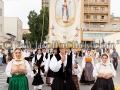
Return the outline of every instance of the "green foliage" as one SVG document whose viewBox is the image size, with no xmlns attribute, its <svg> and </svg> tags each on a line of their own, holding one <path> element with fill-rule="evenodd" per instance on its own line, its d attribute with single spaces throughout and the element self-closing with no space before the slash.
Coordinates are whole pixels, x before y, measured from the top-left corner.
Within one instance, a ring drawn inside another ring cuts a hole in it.
<svg viewBox="0 0 120 90">
<path fill-rule="evenodd" d="M 27 37 L 27 38 L 31 43 L 35 43 L 37 40 L 38 45 L 40 42 L 41 44 L 42 29 L 43 31 L 42 43 L 45 39 L 45 37 L 48 33 L 49 25 L 49 8 L 46 7 L 44 8 L 41 10 L 40 9 L 40 14 L 37 14 L 34 10 L 29 12 L 28 19 L 28 23 L 30 32 L 31 32 Z M 44 15 L 44 19 L 43 17 Z M 44 21 L 44 25 L 43 23 Z"/>
</svg>

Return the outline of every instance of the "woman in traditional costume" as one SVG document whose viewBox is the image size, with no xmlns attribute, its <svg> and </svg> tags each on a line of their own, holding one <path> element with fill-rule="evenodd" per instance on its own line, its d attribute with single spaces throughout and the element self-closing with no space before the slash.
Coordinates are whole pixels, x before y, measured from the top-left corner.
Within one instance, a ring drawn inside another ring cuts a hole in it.
<svg viewBox="0 0 120 90">
<path fill-rule="evenodd" d="M 88 84 L 89 85 L 94 83 L 95 79 L 93 76 L 94 63 L 93 59 L 90 54 L 90 50 L 88 50 L 86 56 L 85 55 L 82 61 L 82 68 L 83 70 L 81 78 L 80 83 Z"/>
<path fill-rule="evenodd" d="M 91 90 L 115 90 L 114 85 L 112 78 L 115 77 L 116 77 L 116 71 L 115 71 L 112 63 L 110 63 L 110 59 L 108 59 L 108 55 L 106 54 L 102 54 L 102 59 L 100 63 L 97 63 L 95 69 L 94 67 L 93 76 L 96 77 L 97 77 L 97 79 Z"/>
<path fill-rule="evenodd" d="M 14 51 L 14 59 L 8 63 L 7 67 L 6 68 L 6 73 L 9 78 L 9 85 L 8 90 L 29 90 L 28 84 L 28 80 L 26 76 L 30 75 L 31 73 L 31 69 L 29 64 L 28 61 L 24 60 L 21 50 L 22 49 L 16 48 Z"/>
</svg>

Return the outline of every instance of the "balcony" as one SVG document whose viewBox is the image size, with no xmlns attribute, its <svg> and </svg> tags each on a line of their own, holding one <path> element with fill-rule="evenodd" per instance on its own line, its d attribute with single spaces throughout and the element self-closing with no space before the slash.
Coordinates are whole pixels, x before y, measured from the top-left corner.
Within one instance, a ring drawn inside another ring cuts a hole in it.
<svg viewBox="0 0 120 90">
<path fill-rule="evenodd" d="M 100 6 L 103 5 L 101 6 L 105 5 L 103 6 L 109 5 L 109 2 L 89 2 L 85 1 L 84 4 L 85 5 L 93 5 Z"/>
<path fill-rule="evenodd" d="M 84 22 L 108 22 L 108 19 L 84 19 Z"/>
<path fill-rule="evenodd" d="M 95 14 L 93 13 L 98 14 L 108 14 L 108 11 L 96 10 L 85 10 L 84 13 L 89 14 L 87 13 Z"/>
</svg>

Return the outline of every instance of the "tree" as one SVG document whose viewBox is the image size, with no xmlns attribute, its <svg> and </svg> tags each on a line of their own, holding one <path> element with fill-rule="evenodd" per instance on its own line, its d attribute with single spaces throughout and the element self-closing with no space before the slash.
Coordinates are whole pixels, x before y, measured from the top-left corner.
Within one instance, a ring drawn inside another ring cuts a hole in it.
<svg viewBox="0 0 120 90">
<path fill-rule="evenodd" d="M 28 21 L 29 29 L 31 33 L 29 34 L 28 39 L 31 43 L 38 43 L 36 44 L 42 43 L 45 39 L 46 35 L 48 34 L 49 24 L 49 11 L 47 7 L 43 8 L 40 12 L 40 14 L 38 14 L 33 10 L 32 12 L 31 10 L 28 16 Z M 42 37 L 42 42 L 41 40 Z"/>
<path fill-rule="evenodd" d="M 48 35 L 49 25 L 49 9 L 50 8 L 46 7 L 44 8 L 40 11 L 40 15 L 38 16 L 40 20 L 39 19 L 40 23 L 41 30 L 43 30 L 43 37 L 41 33 L 42 39 L 42 41 L 41 42 L 45 40 L 46 35 Z"/>
</svg>

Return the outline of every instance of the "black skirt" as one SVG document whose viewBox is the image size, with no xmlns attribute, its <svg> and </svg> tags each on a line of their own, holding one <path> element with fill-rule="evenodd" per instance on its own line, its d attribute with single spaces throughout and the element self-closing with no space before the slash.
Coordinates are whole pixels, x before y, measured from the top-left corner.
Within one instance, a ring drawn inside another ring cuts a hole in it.
<svg viewBox="0 0 120 90">
<path fill-rule="evenodd" d="M 44 84 L 43 80 L 40 76 L 39 78 L 34 78 L 32 84 L 32 85 L 36 86 Z"/>
<path fill-rule="evenodd" d="M 74 82 L 72 79 L 72 77 L 64 81 L 63 79 L 57 78 L 55 77 L 51 86 L 51 90 L 77 90 Z"/>
<path fill-rule="evenodd" d="M 48 71 L 47 77 L 54 77 L 54 73 L 50 68 Z"/>
<path fill-rule="evenodd" d="M 100 78 L 98 78 L 93 86 L 91 90 L 115 90 L 114 85 L 112 78 L 108 79 Z"/>
<path fill-rule="evenodd" d="M 89 84 L 94 84 L 94 80 L 92 81 L 86 81 L 85 78 L 85 74 L 84 76 L 85 70 L 83 70 L 81 77 L 80 83 Z"/>
</svg>

